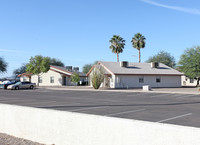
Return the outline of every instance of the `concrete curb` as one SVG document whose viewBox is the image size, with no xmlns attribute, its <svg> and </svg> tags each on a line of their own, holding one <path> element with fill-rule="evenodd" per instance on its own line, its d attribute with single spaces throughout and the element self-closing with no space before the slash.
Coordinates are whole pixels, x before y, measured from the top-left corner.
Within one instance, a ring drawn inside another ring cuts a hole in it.
<svg viewBox="0 0 200 145">
<path fill-rule="evenodd" d="M 41 87 L 39 88 L 44 88 L 50 90 L 63 90 L 78 91 L 98 91 L 102 92 L 100 91 L 105 92 L 125 92 L 130 93 L 139 92 L 143 93 L 141 92 L 145 93 L 143 92 L 148 93 L 162 93 L 177 94 L 189 94 L 200 95 L 200 94 L 197 90 L 197 92 L 187 92 L 171 91 L 159 91 L 155 89 L 153 89 L 150 91 L 143 91 L 141 88 L 140 90 L 136 89 L 120 89 L 112 90 L 106 89 L 108 90 L 100 89 L 96 90 L 91 88 L 87 89 L 89 88 L 79 89 L 81 88 L 77 88 L 73 87 L 75 88 L 59 87 Z"/>
</svg>

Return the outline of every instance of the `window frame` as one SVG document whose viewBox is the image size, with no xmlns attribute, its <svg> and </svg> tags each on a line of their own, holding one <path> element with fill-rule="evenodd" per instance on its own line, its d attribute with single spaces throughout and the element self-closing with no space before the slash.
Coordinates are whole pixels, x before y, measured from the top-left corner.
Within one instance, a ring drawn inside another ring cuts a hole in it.
<svg viewBox="0 0 200 145">
<path fill-rule="evenodd" d="M 138 79 L 139 83 L 144 83 L 144 76 L 139 76 L 139 81 Z"/>
<path fill-rule="evenodd" d="M 156 83 L 161 83 L 161 76 L 156 76 Z"/>
<path fill-rule="evenodd" d="M 39 79 L 39 83 L 42 83 L 43 82 L 42 77 L 39 77 L 38 81 Z"/>
<path fill-rule="evenodd" d="M 54 76 L 50 76 L 50 82 L 52 85 L 55 81 L 54 80 Z"/>
<path fill-rule="evenodd" d="M 194 79 L 191 79 L 190 77 L 190 83 L 194 83 Z"/>
</svg>

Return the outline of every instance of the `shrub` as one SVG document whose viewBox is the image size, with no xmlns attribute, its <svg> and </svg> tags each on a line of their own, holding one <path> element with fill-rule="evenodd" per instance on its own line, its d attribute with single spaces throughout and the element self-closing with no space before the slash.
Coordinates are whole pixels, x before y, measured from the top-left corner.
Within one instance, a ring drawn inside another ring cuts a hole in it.
<svg viewBox="0 0 200 145">
<path fill-rule="evenodd" d="M 71 81 L 77 83 L 81 80 L 80 79 L 79 74 L 75 73 L 73 73 L 71 77 Z"/>
<path fill-rule="evenodd" d="M 99 89 L 99 88 L 101 84 L 104 80 L 104 72 L 102 67 L 100 65 L 99 67 L 95 67 L 93 72 L 92 75 L 91 79 L 93 88 L 95 89 Z"/>
</svg>

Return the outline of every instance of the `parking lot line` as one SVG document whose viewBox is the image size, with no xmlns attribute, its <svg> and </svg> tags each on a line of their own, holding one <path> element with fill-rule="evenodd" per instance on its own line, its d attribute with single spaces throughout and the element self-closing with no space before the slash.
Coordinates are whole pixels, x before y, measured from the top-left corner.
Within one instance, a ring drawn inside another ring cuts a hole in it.
<svg viewBox="0 0 200 145">
<path fill-rule="evenodd" d="M 160 123 L 171 120 L 183 117 L 188 116 L 193 114 L 191 113 L 187 113 L 189 114 L 186 114 L 174 117 L 162 120 L 156 122 Z"/>
<path fill-rule="evenodd" d="M 147 110 L 145 109 L 137 109 L 139 110 L 134 110 L 122 112 L 115 113 L 109 114 L 104 115 L 106 116 L 111 116 L 124 114 L 137 112 Z"/>
<path fill-rule="evenodd" d="M 82 108 L 78 109 L 68 110 L 66 111 L 81 111 L 95 109 L 104 108 L 108 108 L 110 106 L 102 106 L 100 107 L 94 107 Z"/>
</svg>

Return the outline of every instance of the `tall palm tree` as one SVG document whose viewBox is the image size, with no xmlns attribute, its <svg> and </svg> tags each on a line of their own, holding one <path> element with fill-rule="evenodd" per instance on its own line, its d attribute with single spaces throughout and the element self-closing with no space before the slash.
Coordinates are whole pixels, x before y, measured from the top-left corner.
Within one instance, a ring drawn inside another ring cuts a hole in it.
<svg viewBox="0 0 200 145">
<path fill-rule="evenodd" d="M 141 61 L 141 56 L 140 49 L 145 47 L 145 39 L 146 39 L 142 34 L 138 33 L 134 35 L 134 38 L 133 36 L 131 43 L 132 41 L 132 46 L 138 50 L 139 54 L 139 64 Z"/>
<path fill-rule="evenodd" d="M 111 43 L 110 49 L 111 49 L 113 53 L 117 54 L 117 62 L 119 62 L 119 53 L 122 53 L 125 45 L 125 40 L 121 37 L 118 35 L 112 35 L 114 36 L 110 39 L 109 43 L 110 41 Z"/>
</svg>

